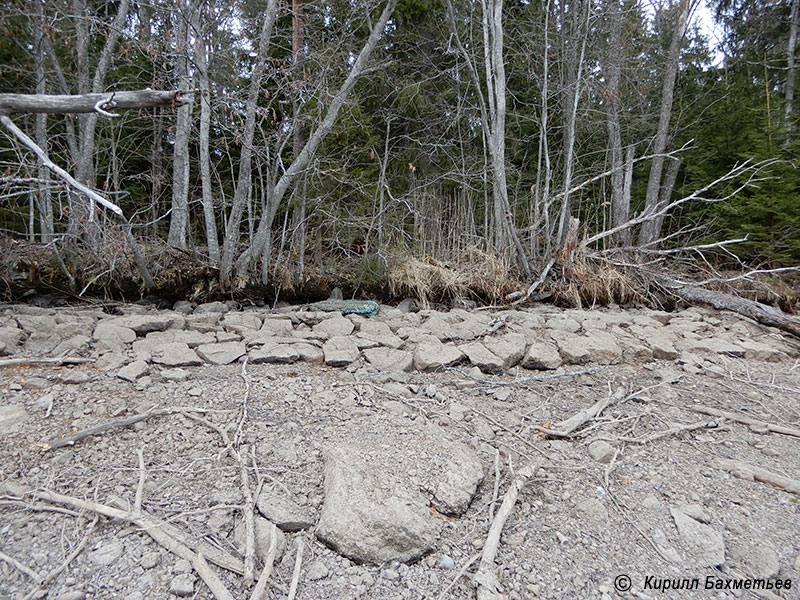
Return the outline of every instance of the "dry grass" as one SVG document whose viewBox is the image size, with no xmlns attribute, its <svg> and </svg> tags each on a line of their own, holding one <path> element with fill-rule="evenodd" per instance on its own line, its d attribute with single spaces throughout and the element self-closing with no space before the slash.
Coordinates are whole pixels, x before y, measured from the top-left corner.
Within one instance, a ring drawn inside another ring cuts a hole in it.
<svg viewBox="0 0 800 600">
<path fill-rule="evenodd" d="M 445 263 L 432 258 L 402 257 L 394 261 L 388 272 L 388 281 L 390 294 L 396 297 L 407 296 L 415 298 L 423 306 L 428 307 L 432 302 L 471 297 L 490 302 L 501 302 L 507 293 L 524 288 L 524 284 L 513 279 L 510 268 L 502 258 L 484 252 L 476 248 L 470 248 L 456 261 Z"/>
<path fill-rule="evenodd" d="M 648 304 L 647 293 L 639 281 L 618 267 L 612 265 L 602 259 L 591 257 L 574 252 L 566 264 L 562 263 L 554 269 L 552 289 L 554 303 L 571 307 L 578 308 L 615 303 L 624 304 L 631 303 Z"/>
</svg>

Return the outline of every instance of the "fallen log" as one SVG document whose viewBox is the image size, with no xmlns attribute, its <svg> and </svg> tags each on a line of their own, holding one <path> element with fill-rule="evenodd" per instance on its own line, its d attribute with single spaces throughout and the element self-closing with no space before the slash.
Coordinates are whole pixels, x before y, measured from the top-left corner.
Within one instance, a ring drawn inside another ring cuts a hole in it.
<svg viewBox="0 0 800 600">
<path fill-rule="evenodd" d="M 656 282 L 669 293 L 674 295 L 689 303 L 696 304 L 705 304 L 720 310 L 728 310 L 752 319 L 763 325 L 774 327 L 786 332 L 795 337 L 800 338 L 800 320 L 790 317 L 778 309 L 759 302 L 749 300 L 720 291 L 710 290 L 700 287 L 678 282 L 665 276 L 656 276 Z"/>
</svg>

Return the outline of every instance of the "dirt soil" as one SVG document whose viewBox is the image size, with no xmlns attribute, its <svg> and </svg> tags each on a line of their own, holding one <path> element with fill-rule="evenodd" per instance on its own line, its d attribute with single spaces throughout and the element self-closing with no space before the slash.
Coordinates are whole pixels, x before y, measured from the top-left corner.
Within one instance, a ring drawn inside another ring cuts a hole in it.
<svg viewBox="0 0 800 600">
<path fill-rule="evenodd" d="M 288 488 L 296 502 L 318 513 L 323 500 L 322 449 L 329 444 L 424 426 L 476 450 L 484 465 L 485 479 L 465 516 L 448 519 L 436 551 L 415 564 L 357 565 L 319 543 L 310 531 L 287 534 L 288 550 L 276 565 L 267 597 L 286 598 L 298 544 L 305 545 L 297 598 L 317 600 L 347 598 L 391 599 L 474 598 L 475 562 L 462 575 L 459 570 L 482 549 L 488 530 L 494 485 L 499 485 L 500 501 L 516 470 L 534 458 L 545 457 L 545 465 L 523 491 L 504 529 L 496 561 L 497 575 L 511 598 L 800 598 L 800 495 L 714 467 L 712 459 L 734 459 L 800 481 L 800 439 L 764 428 L 712 417 L 691 410 L 696 405 L 731 411 L 782 427 L 800 427 L 800 361 L 768 363 L 722 356 L 689 364 L 673 361 L 597 367 L 588 374 L 513 383 L 533 373 L 521 369 L 469 383 L 467 368 L 438 373 L 382 374 L 366 377 L 320 364 L 196 366 L 185 381 L 157 380 L 140 387 L 86 365 L 62 366 L 28 365 L 0 368 L 0 407 L 23 404 L 29 417 L 0 441 L 0 598 L 168 599 L 177 576 L 194 583 L 193 599 L 214 598 L 186 562 L 158 545 L 137 526 L 118 520 L 13 494 L 17 489 L 47 490 L 109 505 L 132 505 L 140 475 L 136 450 L 142 451 L 146 468 L 143 510 L 175 525 L 187 539 L 202 539 L 237 555 L 232 529 L 241 519 L 242 490 L 238 463 L 231 458 L 218 431 L 181 413 L 158 416 L 84 439 L 73 446 L 47 450 L 38 445 L 104 422 L 156 408 L 191 407 L 206 409 L 205 419 L 232 435 L 241 422 L 243 443 L 254 452 L 259 468 L 251 477 Z M 724 539 L 725 562 L 719 567 L 700 566 L 690 542 L 678 529 L 671 510 L 683 506 Z M 625 397 L 565 439 L 549 439 L 535 429 L 568 418 L 622 388 Z M 792 588 L 758 592 L 730 589 L 704 589 L 707 579 L 720 588 L 725 581 L 756 578 L 789 581 Z M 250 597 L 239 575 L 215 569 L 235 598 Z M 663 578 L 699 580 L 699 589 L 662 591 L 654 588 Z M 605 440 L 616 450 L 608 463 L 589 455 L 589 443 Z M 70 558 L 64 570 L 38 589 L 30 575 L 46 575 Z M 36 573 L 25 574 L 8 560 L 15 559 Z M 691 423 L 698 428 L 655 435 Z M 557 373 L 586 370 L 565 365 Z M 499 483 L 496 479 L 495 454 L 499 450 Z"/>
</svg>

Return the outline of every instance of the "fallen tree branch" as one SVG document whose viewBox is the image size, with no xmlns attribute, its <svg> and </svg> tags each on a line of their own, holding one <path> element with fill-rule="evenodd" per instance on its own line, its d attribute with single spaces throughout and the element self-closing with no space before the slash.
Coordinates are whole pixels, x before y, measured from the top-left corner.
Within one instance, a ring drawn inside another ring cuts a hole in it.
<svg viewBox="0 0 800 600">
<path fill-rule="evenodd" d="M 505 494 L 504 499 L 491 525 L 484 545 L 483 552 L 475 579 L 477 586 L 477 600 L 499 600 L 504 597 L 500 583 L 495 570 L 494 564 L 502 531 L 506 521 L 511 514 L 520 492 L 527 483 L 536 473 L 543 463 L 544 459 L 537 459 L 518 471 Z"/>
<path fill-rule="evenodd" d="M 619 388 L 612 394 L 594 404 L 590 407 L 582 410 L 571 417 L 554 425 L 555 428 L 546 428 L 538 426 L 532 426 L 535 430 L 550 436 L 559 437 L 568 437 L 575 431 L 589 421 L 596 417 L 604 410 L 608 407 L 624 399 L 626 394 L 624 389 Z"/>
<path fill-rule="evenodd" d="M 298 586 L 304 546 L 303 538 L 299 537 L 297 541 L 298 545 L 295 561 L 292 579 L 290 585 L 287 600 L 294 600 Z"/>
<path fill-rule="evenodd" d="M 713 416 L 722 417 L 728 420 L 765 429 L 770 432 L 783 434 L 794 437 L 800 438 L 800 429 L 777 425 L 742 415 L 726 411 L 710 408 L 700 405 L 695 405 L 690 407 L 690 409 L 699 413 Z"/>
<path fill-rule="evenodd" d="M 169 107 L 178 107 L 190 102 L 184 97 L 192 91 L 162 91 L 146 89 L 135 91 L 121 91 L 75 95 L 19 94 L 0 94 L 0 114 L 25 113 L 38 113 L 61 114 L 101 112 L 97 108 L 104 109 L 127 109 Z"/>
<path fill-rule="evenodd" d="M 711 461 L 710 466 L 722 470 L 730 472 L 733 476 L 743 480 L 758 481 L 800 496 L 800 481 L 792 479 L 756 466 L 750 465 L 741 461 L 717 458 Z"/>
<path fill-rule="evenodd" d="M 40 575 L 23 563 L 15 558 L 0 551 L 0 560 L 5 562 L 12 566 L 33 580 L 33 581 L 38 583 L 42 579 Z"/>
<path fill-rule="evenodd" d="M 729 310 L 754 320 L 763 325 L 775 327 L 796 337 L 800 338 L 800 320 L 790 318 L 780 310 L 762 303 L 741 298 L 724 292 L 709 290 L 684 282 L 680 282 L 663 275 L 659 275 L 654 279 L 663 289 L 687 302 L 705 304 L 720 310 Z"/>
<path fill-rule="evenodd" d="M 96 359 L 76 357 L 52 358 L 38 358 L 32 357 L 24 358 L 20 358 L 4 359 L 0 361 L 0 368 L 5 367 L 9 367 L 28 364 L 33 365 L 56 365 L 54 366 L 94 363 Z"/>
<path fill-rule="evenodd" d="M 264 563 L 263 569 L 256 585 L 250 597 L 250 600 L 262 600 L 264 592 L 273 568 L 277 544 L 278 530 L 274 524 L 269 523 L 271 528 L 270 535 L 270 545 Z"/>
<path fill-rule="evenodd" d="M 44 450 L 51 450 L 66 446 L 72 446 L 79 441 L 88 437 L 113 429 L 126 427 L 151 417 L 154 417 L 187 412 L 199 412 L 203 413 L 207 410 L 199 408 L 167 408 L 165 409 L 156 409 L 124 418 L 106 422 L 77 432 L 73 435 L 48 442 L 34 444 L 34 447 L 38 447 Z"/>
</svg>

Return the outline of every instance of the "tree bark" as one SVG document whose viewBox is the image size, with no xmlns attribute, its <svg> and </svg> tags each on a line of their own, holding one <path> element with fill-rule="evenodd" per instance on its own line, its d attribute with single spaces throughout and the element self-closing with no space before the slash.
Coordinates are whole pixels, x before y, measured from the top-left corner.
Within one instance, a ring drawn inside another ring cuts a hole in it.
<svg viewBox="0 0 800 600">
<path fill-rule="evenodd" d="M 252 158 L 257 104 L 266 63 L 273 27 L 277 12 L 277 0 L 268 0 L 260 35 L 258 53 L 249 88 L 246 109 L 245 127 L 242 137 L 242 149 L 240 157 L 238 177 L 231 209 L 226 228 L 221 256 L 220 275 L 220 283 L 224 289 L 229 286 L 233 268 L 234 256 L 239 242 L 241 219 L 250 194 L 252 174 Z"/>
<path fill-rule="evenodd" d="M 49 187 L 46 183 L 48 176 L 48 168 L 39 160 L 38 173 L 38 180 L 36 195 L 36 202 L 39 210 L 40 238 L 41 242 L 47 244 L 53 240 L 54 232 L 53 213 Z M 36 86 L 36 95 L 42 95 L 46 93 L 47 83 L 44 65 L 45 61 L 45 39 L 46 35 L 43 3 L 37 3 L 37 14 L 35 34 L 36 38 L 36 44 L 34 50 L 34 55 Z M 35 139 L 38 146 L 47 154 L 48 150 L 47 121 L 47 114 L 37 114 L 35 122 Z"/>
<path fill-rule="evenodd" d="M 680 56 L 681 47 L 687 28 L 690 9 L 690 0 L 680 0 L 679 9 L 675 27 L 669 49 L 662 86 L 661 103 L 658 126 L 653 145 L 654 158 L 650 170 L 643 214 L 649 214 L 656 213 L 660 206 L 660 195 L 664 162 L 664 153 L 666 149 L 671 118 L 675 86 Z M 638 242 L 639 246 L 649 245 L 657 240 L 660 236 L 660 223 L 655 218 L 644 222 L 641 227 Z"/>
<path fill-rule="evenodd" d="M 0 94 L 0 114 L 27 113 L 73 114 L 78 113 L 97 113 L 99 109 L 103 110 L 151 108 L 169 106 L 181 106 L 191 101 L 180 91 L 159 91 L 146 89 L 137 91 L 125 91 L 71 95 L 23 94 Z"/>
<path fill-rule="evenodd" d="M 791 143 L 794 130 L 794 125 L 792 121 L 794 99 L 795 95 L 795 55 L 798 31 L 798 13 L 800 10 L 800 0 L 792 0 L 790 16 L 790 24 L 787 52 L 787 75 L 785 87 L 785 103 L 784 112 L 786 128 L 787 128 L 786 139 L 787 144 Z"/>
<path fill-rule="evenodd" d="M 207 46 L 204 41 L 205 35 L 201 23 L 202 1 L 195 8 L 192 19 L 194 34 L 197 38 L 195 49 L 195 63 L 198 86 L 200 90 L 199 155 L 199 161 L 202 195 L 202 203 L 209 260 L 215 267 L 219 262 L 219 248 L 216 219 L 214 208 L 213 191 L 210 164 L 210 130 L 211 104 L 210 84 L 208 73 L 209 59 Z"/>
<path fill-rule="evenodd" d="M 800 320 L 791 318 L 778 309 L 758 302 L 752 301 L 719 291 L 714 291 L 676 281 L 666 276 L 657 276 L 656 280 L 665 290 L 689 303 L 697 303 L 709 305 L 719 310 L 729 310 L 750 318 L 764 325 L 780 329 L 800 339 Z"/>
<path fill-rule="evenodd" d="M 260 259 L 262 264 L 262 279 L 266 280 L 269 271 L 264 267 L 268 265 L 269 249 L 267 243 L 270 238 L 271 227 L 278 209 L 288 189 L 299 175 L 307 166 L 315 154 L 319 146 L 335 124 L 339 112 L 345 103 L 357 81 L 363 73 L 369 60 L 371 54 L 381 38 L 384 30 L 398 0 L 388 0 L 382 14 L 373 26 L 370 35 L 353 64 L 347 77 L 332 99 L 322 121 L 310 136 L 299 155 L 295 158 L 277 182 L 268 197 L 268 205 L 260 220 L 258 228 L 250 245 L 238 258 L 236 266 L 239 273 L 243 273 Z M 238 223 L 235 228 L 238 232 Z"/>
<path fill-rule="evenodd" d="M 169 229 L 167 243 L 176 248 L 185 249 L 189 220 L 188 201 L 190 168 L 189 159 L 189 142 L 192 106 L 189 102 L 177 110 L 174 140 L 172 198 Z M 190 89 L 192 77 L 189 72 L 189 57 L 191 50 L 188 21 L 192 18 L 188 13 L 195 8 L 186 0 L 180 0 L 174 15 L 178 22 L 175 28 L 175 78 L 178 88 Z"/>
<path fill-rule="evenodd" d="M 623 51 L 621 40 L 622 17 L 619 0 L 609 0 L 606 19 L 610 27 L 608 45 L 606 51 L 606 70 L 607 76 L 606 99 L 606 120 L 609 138 L 609 150 L 611 158 L 611 194 L 612 226 L 617 227 L 629 219 L 629 198 L 625 197 L 625 180 L 620 119 L 621 99 L 619 86 Z M 629 246 L 631 237 L 629 228 L 620 231 L 615 240 L 619 246 Z"/>
</svg>

